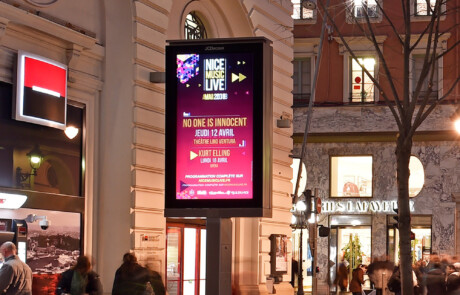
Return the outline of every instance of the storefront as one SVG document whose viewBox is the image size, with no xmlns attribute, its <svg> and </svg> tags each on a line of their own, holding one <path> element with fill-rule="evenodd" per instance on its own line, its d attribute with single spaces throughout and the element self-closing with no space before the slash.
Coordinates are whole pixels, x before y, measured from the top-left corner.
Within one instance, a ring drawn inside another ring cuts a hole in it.
<svg viewBox="0 0 460 295">
<path fill-rule="evenodd" d="M 317 189 L 322 202 L 322 211 L 318 218 L 318 224 L 329 227 L 330 231 L 329 237 L 318 237 L 318 282 L 333 291 L 337 287 L 333 285 L 339 264 L 346 259 L 349 273 L 358 263 L 368 264 L 378 259 L 387 259 L 398 264 L 399 258 L 399 241 L 396 217 L 397 198 L 395 146 L 390 135 L 387 140 L 374 134 L 368 136 L 365 143 L 352 138 L 347 140 L 337 135 L 321 136 L 317 133 L 308 137 L 312 142 L 307 144 L 307 178 L 308 188 Z M 455 255 L 455 228 L 456 204 L 453 196 L 460 188 L 456 179 L 456 156 L 459 151 L 459 146 L 448 137 L 439 138 L 427 136 L 422 138 L 416 137 L 413 147 L 410 167 L 411 175 L 409 182 L 411 216 L 413 261 L 427 260 L 434 253 L 445 257 Z M 322 122 L 320 126 L 313 126 L 313 132 L 325 131 L 334 126 L 329 120 L 330 108 L 316 108 L 315 113 L 316 122 Z M 355 112 L 355 108 L 344 108 L 338 114 L 344 118 L 348 115 Z M 448 113 L 450 106 L 442 106 L 437 116 L 442 117 L 443 112 Z M 300 151 L 299 143 L 294 151 Z M 381 126 L 373 126 L 380 130 Z M 341 117 L 335 121 L 340 122 Z"/>
</svg>

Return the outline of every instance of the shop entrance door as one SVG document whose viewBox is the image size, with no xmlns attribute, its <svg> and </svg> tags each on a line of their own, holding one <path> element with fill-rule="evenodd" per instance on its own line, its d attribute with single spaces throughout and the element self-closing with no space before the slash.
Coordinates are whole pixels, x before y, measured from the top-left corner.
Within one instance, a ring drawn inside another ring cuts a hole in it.
<svg viewBox="0 0 460 295">
<path fill-rule="evenodd" d="M 360 264 L 369 264 L 371 260 L 371 216 L 351 216 L 331 216 L 331 224 L 329 257 L 331 266 L 329 271 L 330 275 L 331 289 L 332 292 L 337 292 L 337 285 L 333 283 L 338 279 L 345 277 L 349 283 L 351 276 L 352 270 Z M 338 269 L 343 264 L 341 271 Z M 348 284 L 345 289 L 348 291 Z"/>
<path fill-rule="evenodd" d="M 206 251 L 206 230 L 205 226 L 189 224 L 183 224 L 167 223 L 167 243 L 166 282 L 169 295 L 205 295 Z"/>
</svg>

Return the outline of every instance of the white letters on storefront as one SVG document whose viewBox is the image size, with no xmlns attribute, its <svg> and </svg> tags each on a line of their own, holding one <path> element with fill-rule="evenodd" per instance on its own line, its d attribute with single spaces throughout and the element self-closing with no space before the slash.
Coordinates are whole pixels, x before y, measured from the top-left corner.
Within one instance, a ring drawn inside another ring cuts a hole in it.
<svg viewBox="0 0 460 295">
<path fill-rule="evenodd" d="M 359 200 L 355 201 L 322 201 L 322 213 L 334 213 L 338 212 L 351 213 L 365 213 L 369 212 L 376 213 L 395 213 L 394 209 L 398 207 L 397 205 L 397 201 L 384 201 L 374 200 L 372 201 Z M 410 211 L 413 212 L 414 210 L 414 202 L 409 200 L 410 207 Z"/>
</svg>

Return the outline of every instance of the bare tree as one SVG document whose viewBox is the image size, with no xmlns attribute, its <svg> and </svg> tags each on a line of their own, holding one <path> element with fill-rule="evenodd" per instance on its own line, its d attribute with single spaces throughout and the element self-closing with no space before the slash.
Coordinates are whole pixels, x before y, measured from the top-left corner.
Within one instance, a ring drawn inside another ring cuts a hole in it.
<svg viewBox="0 0 460 295">
<path fill-rule="evenodd" d="M 436 82 L 437 61 L 457 47 L 459 40 L 455 40 L 441 51 L 441 40 L 445 40 L 448 33 L 459 29 L 454 21 L 452 26 L 446 26 L 443 20 L 459 12 L 452 0 L 429 0 L 420 4 L 425 11 L 423 27 L 417 22 L 418 29 L 414 30 L 411 20 L 419 7 L 414 4 L 414 0 L 393 1 L 400 4 L 402 19 L 395 22 L 394 15 L 395 6 L 390 7 L 393 13 L 393 19 L 383 7 L 381 0 L 374 1 L 370 8 L 371 0 L 363 0 L 359 18 L 355 17 L 356 7 L 348 0 L 344 0 L 343 5 L 337 5 L 325 7 L 323 0 L 318 0 L 318 4 L 330 24 L 351 56 L 371 80 L 393 115 L 397 125 L 398 131 L 396 146 L 398 198 L 400 249 L 400 262 L 402 294 L 407 295 L 413 294 L 411 243 L 410 239 L 411 227 L 409 199 L 409 164 L 414 135 L 417 129 L 439 104 L 450 97 L 453 90 L 457 87 L 460 77 L 454 77 L 448 81 L 444 81 L 443 95 L 439 98 L 433 83 Z M 370 72 L 362 63 L 359 58 L 359 52 L 355 52 L 349 42 L 348 36 L 343 32 L 343 24 L 337 21 L 336 15 L 344 12 L 348 15 L 347 20 L 352 23 L 358 32 L 355 36 L 366 37 L 371 43 L 379 59 L 379 63 L 381 68 L 379 77 Z M 391 68 L 382 50 L 376 37 L 378 32 L 383 27 L 390 31 L 402 48 L 403 76 L 400 69 Z M 420 73 L 414 81 L 411 76 L 411 60 L 414 50 L 423 42 L 424 46 L 423 63 Z M 375 13 L 379 13 L 382 18 L 382 22 L 374 22 Z"/>
</svg>

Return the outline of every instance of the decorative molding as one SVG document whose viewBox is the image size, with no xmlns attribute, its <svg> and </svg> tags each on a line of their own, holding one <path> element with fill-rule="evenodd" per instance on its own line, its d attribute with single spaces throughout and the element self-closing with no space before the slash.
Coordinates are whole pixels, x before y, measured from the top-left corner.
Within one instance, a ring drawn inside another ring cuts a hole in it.
<svg viewBox="0 0 460 295">
<path fill-rule="evenodd" d="M 58 38 L 67 42 L 81 46 L 86 49 L 92 49 L 96 44 L 96 39 L 88 36 L 64 26 L 51 21 L 42 17 L 29 13 L 29 12 L 0 1 L 0 19 L 8 19 L 11 24 L 16 24 L 28 27 Z"/>
<path fill-rule="evenodd" d="M 72 44 L 70 49 L 66 49 L 67 64 L 69 68 L 76 68 L 76 66 L 81 55 L 83 48 L 82 46 L 74 44 Z"/>
<path fill-rule="evenodd" d="M 353 51 L 375 51 L 375 49 L 372 41 L 365 37 L 344 37 L 345 42 L 346 42 Z M 334 39 L 339 45 L 339 53 L 343 55 L 343 54 L 347 53 L 347 50 L 342 39 L 338 37 L 334 37 Z M 376 36 L 376 40 L 379 45 L 381 51 L 383 51 L 383 43 L 386 39 L 387 37 L 388 36 L 385 35 L 381 36 Z"/>
</svg>

